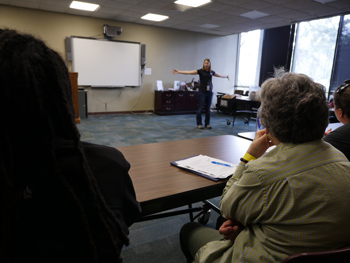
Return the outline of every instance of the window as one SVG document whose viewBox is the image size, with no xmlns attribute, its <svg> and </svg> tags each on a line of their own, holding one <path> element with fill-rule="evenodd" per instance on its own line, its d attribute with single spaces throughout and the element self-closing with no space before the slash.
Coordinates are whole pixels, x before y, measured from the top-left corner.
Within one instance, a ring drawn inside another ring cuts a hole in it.
<svg viewBox="0 0 350 263">
<path fill-rule="evenodd" d="M 260 66 L 263 30 L 256 30 L 243 33 L 239 34 L 239 39 L 238 62 L 236 76 L 236 86 L 239 89 L 247 90 L 251 87 L 257 87 L 259 82 L 260 70 Z"/>
<path fill-rule="evenodd" d="M 302 73 L 311 77 L 314 81 L 322 84 L 328 89 L 330 85 L 334 56 L 335 47 L 337 38 L 340 16 L 322 19 L 299 23 L 297 26 L 296 40 L 293 57 L 292 71 L 298 73 Z"/>
<path fill-rule="evenodd" d="M 349 73 L 350 65 L 350 14 L 345 16 L 341 18 L 340 28 L 338 38 L 335 55 L 333 74 L 331 83 L 330 88 L 330 96 L 334 92 L 336 88 L 342 84 L 345 80 L 350 79 L 350 71 Z"/>
</svg>

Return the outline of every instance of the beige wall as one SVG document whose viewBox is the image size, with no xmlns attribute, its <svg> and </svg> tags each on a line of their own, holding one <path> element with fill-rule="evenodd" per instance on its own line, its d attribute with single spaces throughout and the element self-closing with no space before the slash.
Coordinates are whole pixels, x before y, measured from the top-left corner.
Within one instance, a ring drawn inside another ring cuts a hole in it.
<svg viewBox="0 0 350 263">
<path fill-rule="evenodd" d="M 110 111 L 111 112 L 140 111 L 153 110 L 154 104 L 154 92 L 157 80 L 162 80 L 165 89 L 172 88 L 175 80 L 190 82 L 194 76 L 198 80 L 198 75 L 193 76 L 187 75 L 172 75 L 171 70 L 175 68 L 181 70 L 192 70 L 201 68 L 204 59 L 208 57 L 212 62 L 212 69 L 220 74 L 230 74 L 230 80 L 218 78 L 213 79 L 214 91 L 233 93 L 236 62 L 237 41 L 238 35 L 224 36 L 216 36 L 207 34 L 190 32 L 153 26 L 142 25 L 103 19 L 64 14 L 28 9 L 0 5 L 0 26 L 15 29 L 21 32 L 30 33 L 42 39 L 52 48 L 57 51 L 66 59 L 65 50 L 65 38 L 71 36 L 103 38 L 103 24 L 122 27 L 122 34 L 114 39 L 119 40 L 140 42 L 146 45 L 146 67 L 152 69 L 152 75 L 142 75 L 142 84 L 140 88 L 127 88 L 112 90 L 104 90 L 88 89 L 88 109 L 89 113 Z M 68 66 L 71 70 L 71 63 L 67 62 Z M 212 103 L 216 102 L 216 96 Z"/>
</svg>

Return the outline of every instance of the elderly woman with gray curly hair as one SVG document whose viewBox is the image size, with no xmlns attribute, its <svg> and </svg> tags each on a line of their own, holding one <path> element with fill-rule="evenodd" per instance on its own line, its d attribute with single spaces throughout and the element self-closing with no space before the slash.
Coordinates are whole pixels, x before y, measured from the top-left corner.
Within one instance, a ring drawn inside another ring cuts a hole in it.
<svg viewBox="0 0 350 263">
<path fill-rule="evenodd" d="M 219 231 L 193 222 L 184 225 L 180 233 L 181 249 L 189 262 L 269 262 L 280 262 L 291 255 L 302 252 L 322 251 L 335 249 L 350 245 L 350 226 L 348 222 L 350 215 L 350 163 L 341 152 L 322 140 L 328 121 L 328 110 L 324 88 L 304 74 L 287 73 L 282 70 L 276 70 L 275 77 L 264 81 L 261 90 L 261 104 L 260 119 L 265 129 L 257 132 L 254 140 L 242 158 L 235 172 L 227 183 L 222 195 L 220 205 L 222 216 L 226 219 Z M 269 149 L 273 144 L 275 148 Z"/>
</svg>

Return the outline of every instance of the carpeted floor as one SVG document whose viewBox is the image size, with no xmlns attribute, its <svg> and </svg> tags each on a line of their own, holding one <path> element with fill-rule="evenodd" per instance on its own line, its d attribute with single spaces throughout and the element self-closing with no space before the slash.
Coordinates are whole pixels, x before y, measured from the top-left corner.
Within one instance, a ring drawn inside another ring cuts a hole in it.
<svg viewBox="0 0 350 263">
<path fill-rule="evenodd" d="M 153 114 L 138 114 L 104 115 L 90 116 L 86 119 L 82 119 L 78 126 L 82 140 L 94 143 L 116 147 L 150 143 L 206 137 L 228 134 L 235 135 L 240 132 L 255 131 L 255 121 L 250 121 L 249 125 L 244 123 L 244 116 L 238 116 L 235 121 L 235 125 L 227 125 L 227 120 L 232 121 L 232 116 L 219 113 L 213 112 L 211 116 L 211 130 L 205 129 L 201 130 L 196 128 L 195 115 L 184 115 L 160 116 Z M 181 228 L 185 223 L 190 221 L 188 214 L 176 216 L 136 223 L 130 227 L 130 246 L 124 248 L 122 253 L 125 263 L 175 263 L 186 262 L 179 245 L 179 232 Z M 214 228 L 218 214 L 212 210 L 209 221 L 207 225 Z M 209 200 L 218 206 L 220 197 Z M 202 206 L 201 202 L 193 205 L 196 206 Z"/>
</svg>

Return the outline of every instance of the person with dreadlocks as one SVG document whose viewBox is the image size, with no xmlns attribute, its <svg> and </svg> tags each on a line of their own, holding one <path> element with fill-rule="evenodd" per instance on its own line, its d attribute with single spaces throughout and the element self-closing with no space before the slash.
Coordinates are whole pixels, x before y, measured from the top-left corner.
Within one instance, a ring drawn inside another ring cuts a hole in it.
<svg viewBox="0 0 350 263">
<path fill-rule="evenodd" d="M 0 262 L 122 262 L 121 251 L 124 244 L 128 245 L 128 227 L 137 220 L 141 212 L 128 171 L 130 167 L 121 152 L 113 148 L 80 141 L 80 134 L 75 124 L 70 81 L 67 68 L 59 54 L 51 49 L 42 41 L 28 34 L 21 34 L 9 29 L 0 29 L 0 109 L 3 113 L 0 133 Z"/>
</svg>

